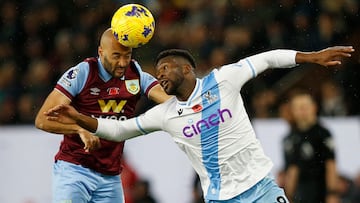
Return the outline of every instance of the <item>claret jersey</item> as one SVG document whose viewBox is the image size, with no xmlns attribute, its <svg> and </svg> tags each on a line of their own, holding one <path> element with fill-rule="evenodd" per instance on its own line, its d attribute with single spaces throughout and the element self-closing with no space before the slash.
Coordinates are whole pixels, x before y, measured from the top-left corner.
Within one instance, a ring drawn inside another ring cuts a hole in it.
<svg viewBox="0 0 360 203">
<path fill-rule="evenodd" d="M 98 128 L 96 134 L 107 139 L 127 139 L 140 134 L 145 134 L 157 130 L 163 130 L 169 133 L 177 144 L 186 154 L 200 178 L 205 198 L 209 200 L 226 200 L 240 194 L 250 188 L 262 179 L 271 171 L 272 161 L 265 155 L 252 127 L 244 106 L 240 91 L 245 82 L 254 77 L 260 72 L 271 67 L 291 67 L 295 65 L 295 51 L 281 50 L 275 50 L 246 58 L 236 63 L 227 65 L 213 71 L 202 79 L 197 79 L 195 88 L 187 101 L 178 101 L 175 96 L 162 104 L 156 106 L 139 117 L 123 122 L 107 122 L 98 118 Z"/>
<path fill-rule="evenodd" d="M 122 78 L 113 78 L 104 68 L 98 58 L 89 58 L 74 67 L 70 68 L 59 80 L 55 88 L 70 99 L 72 104 L 79 112 L 93 117 L 120 120 L 125 120 L 133 117 L 136 104 L 142 94 L 147 94 L 154 85 L 158 84 L 155 78 L 142 71 L 139 64 L 133 60 L 130 64 Z M 55 157 L 56 160 L 62 160 L 81 165 L 107 175 L 118 175 L 121 171 L 121 158 L 123 151 L 124 142 L 114 142 L 106 140 L 101 140 L 101 148 L 88 153 L 83 150 L 84 145 L 79 136 L 77 135 L 65 135 L 60 147 L 59 151 Z"/>
</svg>

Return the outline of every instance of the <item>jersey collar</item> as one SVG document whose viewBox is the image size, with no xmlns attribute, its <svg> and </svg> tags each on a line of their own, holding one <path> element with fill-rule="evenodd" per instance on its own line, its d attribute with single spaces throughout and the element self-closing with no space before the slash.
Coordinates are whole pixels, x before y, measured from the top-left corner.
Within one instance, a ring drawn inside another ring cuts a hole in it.
<svg viewBox="0 0 360 203">
<path fill-rule="evenodd" d="M 192 105 L 192 101 L 199 91 L 200 90 L 201 80 L 197 78 L 196 79 L 196 84 L 193 90 L 193 91 L 189 97 L 187 101 L 179 101 L 178 99 L 178 104 L 182 106 L 190 106 Z"/>
</svg>

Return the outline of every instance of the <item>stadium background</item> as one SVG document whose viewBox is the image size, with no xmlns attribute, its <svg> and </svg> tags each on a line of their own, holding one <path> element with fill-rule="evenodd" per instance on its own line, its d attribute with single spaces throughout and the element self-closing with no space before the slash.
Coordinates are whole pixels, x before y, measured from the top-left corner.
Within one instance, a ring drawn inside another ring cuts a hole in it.
<svg viewBox="0 0 360 203">
<path fill-rule="evenodd" d="M 285 70 L 269 70 L 245 85 L 242 91 L 246 107 L 252 119 L 277 118 L 284 116 L 283 107 L 285 94 L 294 87 L 306 87 L 313 93 L 320 105 L 320 115 L 324 117 L 352 117 L 359 118 L 360 112 L 360 55 L 358 49 L 360 49 L 360 18 L 359 14 L 360 2 L 356 0 L 218 0 L 214 1 L 198 0 L 147 0 L 139 1 L 101 0 L 64 0 L 60 1 L 42 0 L 0 0 L 0 136 L 5 134 L 4 128 L 11 127 L 15 128 L 19 125 L 33 125 L 35 115 L 47 95 L 51 91 L 60 75 L 68 68 L 78 63 L 86 57 L 97 55 L 97 48 L 100 34 L 109 26 L 111 16 L 117 8 L 126 3 L 141 3 L 152 11 L 156 20 L 155 34 L 150 43 L 134 51 L 134 58 L 140 62 L 145 71 L 152 73 L 153 61 L 159 51 L 168 48 L 187 48 L 194 54 L 199 65 L 196 71 L 200 77 L 216 66 L 233 62 L 249 55 L 275 48 L 287 48 L 306 51 L 318 50 L 328 46 L 341 45 L 353 45 L 357 51 L 339 67 L 328 69 L 312 65 L 304 65 L 300 68 Z M 332 111 L 326 111 L 325 106 L 335 100 L 336 104 Z"/>
</svg>

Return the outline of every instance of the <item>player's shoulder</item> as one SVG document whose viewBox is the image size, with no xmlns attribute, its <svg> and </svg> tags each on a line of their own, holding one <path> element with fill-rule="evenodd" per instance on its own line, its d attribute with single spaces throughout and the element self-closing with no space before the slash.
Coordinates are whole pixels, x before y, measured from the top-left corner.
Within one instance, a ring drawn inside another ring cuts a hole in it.
<svg viewBox="0 0 360 203">
<path fill-rule="evenodd" d="M 175 96 L 171 96 L 169 99 L 164 102 L 157 105 L 158 106 L 164 110 L 170 109 L 171 108 L 175 108 L 177 103 L 177 100 Z"/>
<path fill-rule="evenodd" d="M 317 123 L 316 126 L 318 132 L 320 132 L 319 134 L 323 137 L 330 137 L 331 135 L 330 130 L 321 123 Z"/>
<path fill-rule="evenodd" d="M 87 62 L 83 61 L 71 67 L 64 73 L 64 76 L 68 79 L 72 80 L 73 79 L 79 78 L 79 76 L 83 76 L 88 74 L 89 70 L 89 64 Z"/>
<path fill-rule="evenodd" d="M 130 63 L 130 67 L 134 68 L 136 71 L 141 72 L 142 72 L 142 68 L 140 64 L 137 60 L 133 59 L 131 59 Z"/>
</svg>

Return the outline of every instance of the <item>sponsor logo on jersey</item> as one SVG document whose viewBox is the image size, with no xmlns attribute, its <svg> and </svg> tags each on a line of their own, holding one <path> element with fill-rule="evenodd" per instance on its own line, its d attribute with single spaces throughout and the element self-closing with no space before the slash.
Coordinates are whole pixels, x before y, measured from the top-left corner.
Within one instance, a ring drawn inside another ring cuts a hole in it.
<svg viewBox="0 0 360 203">
<path fill-rule="evenodd" d="M 125 80 L 125 82 L 126 88 L 128 92 L 135 95 L 136 94 L 140 91 L 140 86 L 139 81 L 138 79 L 134 79 L 132 80 Z"/>
<path fill-rule="evenodd" d="M 107 119 L 118 120 L 122 121 L 127 120 L 127 117 L 124 115 L 98 115 L 100 116 L 91 115 L 91 117 L 96 118 L 102 118 Z"/>
<path fill-rule="evenodd" d="M 177 111 L 179 116 L 183 113 L 183 109 L 178 109 L 178 111 Z"/>
<path fill-rule="evenodd" d="M 120 93 L 120 88 L 116 87 L 112 87 L 107 89 L 108 95 L 119 95 Z"/>
<path fill-rule="evenodd" d="M 127 102 L 127 100 L 121 100 L 118 104 L 116 100 L 107 100 L 109 101 L 102 100 L 98 100 L 98 103 L 102 112 L 105 113 L 107 113 L 111 111 L 116 113 L 120 113 L 123 112 L 123 108 Z"/>
<path fill-rule="evenodd" d="M 93 95 L 99 95 L 100 91 L 100 89 L 96 87 L 92 88 L 90 88 L 90 94 Z"/>
<path fill-rule="evenodd" d="M 191 119 L 188 121 L 189 125 L 185 126 L 183 129 L 183 135 L 186 137 L 192 137 L 199 134 L 205 129 L 209 129 L 214 126 L 217 126 L 224 122 L 228 119 L 232 118 L 231 110 L 227 109 L 218 109 L 217 112 L 216 112 L 212 114 L 208 117 L 195 122 Z"/>
<path fill-rule="evenodd" d="M 66 78 L 71 79 L 69 80 L 75 79 L 79 72 L 79 69 L 78 68 L 74 68 L 72 69 L 67 73 Z"/>
</svg>

